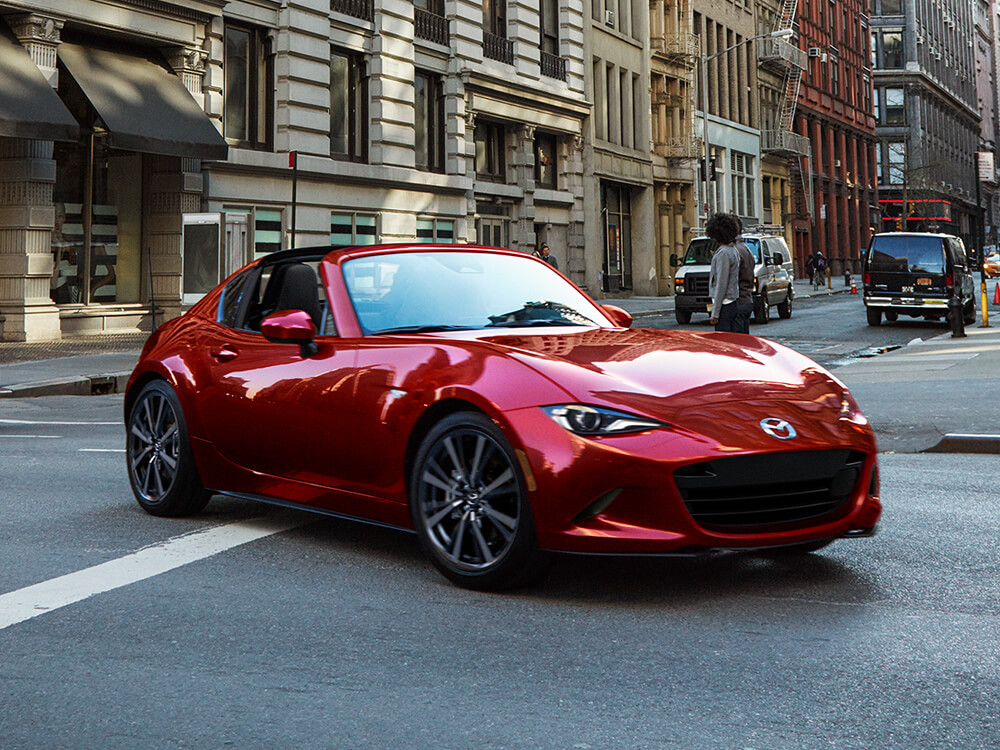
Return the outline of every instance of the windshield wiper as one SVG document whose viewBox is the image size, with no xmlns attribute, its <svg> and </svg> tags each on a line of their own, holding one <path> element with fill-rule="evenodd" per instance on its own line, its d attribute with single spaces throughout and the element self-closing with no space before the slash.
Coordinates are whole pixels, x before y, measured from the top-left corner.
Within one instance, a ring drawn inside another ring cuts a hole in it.
<svg viewBox="0 0 1000 750">
<path fill-rule="evenodd" d="M 439 332 L 444 331 L 469 330 L 474 330 L 474 328 L 469 326 L 447 325 L 415 325 L 413 326 L 402 326 L 374 331 L 371 333 L 378 334 L 411 333 Z"/>
<path fill-rule="evenodd" d="M 535 319 L 504 321 L 490 323 L 485 327 L 530 327 L 553 326 L 583 326 L 588 324 L 564 319 L 550 319 Z"/>
</svg>

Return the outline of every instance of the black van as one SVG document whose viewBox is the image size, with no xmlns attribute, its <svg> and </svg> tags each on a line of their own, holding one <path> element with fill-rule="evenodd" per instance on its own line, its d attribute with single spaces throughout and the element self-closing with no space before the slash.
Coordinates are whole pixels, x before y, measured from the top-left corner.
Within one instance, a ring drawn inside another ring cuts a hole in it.
<svg viewBox="0 0 1000 750">
<path fill-rule="evenodd" d="M 975 282 L 962 239 L 943 234 L 891 232 L 875 235 L 866 254 L 863 271 L 863 296 L 869 326 L 881 325 L 883 313 L 887 321 L 895 321 L 900 314 L 932 320 L 944 320 L 948 313 L 948 302 L 956 289 L 962 302 L 963 317 L 966 324 L 974 322 L 976 317 L 975 296 Z"/>
</svg>

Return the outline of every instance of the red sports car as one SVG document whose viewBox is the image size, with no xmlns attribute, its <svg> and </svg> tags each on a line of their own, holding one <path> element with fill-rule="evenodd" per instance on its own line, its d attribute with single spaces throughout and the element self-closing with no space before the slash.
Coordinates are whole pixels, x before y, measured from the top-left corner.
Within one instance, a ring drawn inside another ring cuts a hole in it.
<svg viewBox="0 0 1000 750">
<path fill-rule="evenodd" d="M 540 579 L 554 551 L 648 555 L 736 549 L 802 553 L 819 549 L 838 537 L 870 536 L 881 513 L 874 432 L 843 384 L 810 359 L 773 342 L 742 334 L 634 329 L 626 311 L 597 304 L 547 263 L 519 252 L 472 246 L 406 245 L 284 251 L 270 255 L 237 272 L 182 316 L 163 325 L 149 339 L 128 385 L 125 401 L 128 473 L 141 507 L 158 516 L 196 513 L 216 493 L 414 529 L 433 563 L 451 580 L 472 588 L 500 589 Z"/>
</svg>

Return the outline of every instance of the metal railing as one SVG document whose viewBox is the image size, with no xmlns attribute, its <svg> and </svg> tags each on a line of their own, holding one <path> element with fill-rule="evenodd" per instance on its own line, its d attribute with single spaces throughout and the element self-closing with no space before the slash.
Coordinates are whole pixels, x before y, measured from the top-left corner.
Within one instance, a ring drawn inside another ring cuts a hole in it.
<svg viewBox="0 0 1000 750">
<path fill-rule="evenodd" d="M 772 38 L 764 37 L 759 41 L 758 58 L 761 62 L 779 62 L 786 63 L 803 70 L 807 68 L 808 60 L 807 54 L 798 47 L 781 38 Z"/>
<path fill-rule="evenodd" d="M 692 61 L 700 57 L 700 39 L 698 35 L 688 32 L 673 34 L 665 34 L 651 38 L 651 46 L 654 53 L 667 58 L 678 58 Z"/>
<path fill-rule="evenodd" d="M 374 4 L 373 0 L 331 0 L 331 9 L 344 14 L 370 21 L 374 20 Z"/>
<path fill-rule="evenodd" d="M 440 13 L 429 10 L 414 8 L 414 17 L 415 37 L 446 46 L 449 44 L 449 37 L 448 20 Z"/>
<path fill-rule="evenodd" d="M 489 32 L 484 31 L 483 36 L 483 52 L 485 57 L 491 59 L 510 64 L 514 62 L 513 42 L 505 38 Z"/>
<path fill-rule="evenodd" d="M 763 152 L 771 153 L 797 155 L 805 155 L 811 152 L 810 143 L 808 138 L 788 130 L 764 130 L 761 134 L 761 148 Z"/>
<path fill-rule="evenodd" d="M 543 51 L 540 51 L 540 60 L 541 74 L 548 77 L 566 81 L 566 59 L 562 57 Z"/>
<path fill-rule="evenodd" d="M 703 148 L 701 139 L 689 136 L 669 137 L 664 141 L 655 141 L 653 150 L 656 155 L 669 158 L 696 158 L 701 156 Z"/>
</svg>

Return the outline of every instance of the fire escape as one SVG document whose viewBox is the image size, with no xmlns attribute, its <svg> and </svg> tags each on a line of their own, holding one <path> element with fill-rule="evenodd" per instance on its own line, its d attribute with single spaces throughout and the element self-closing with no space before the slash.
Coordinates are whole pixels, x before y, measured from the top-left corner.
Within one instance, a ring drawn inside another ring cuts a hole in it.
<svg viewBox="0 0 1000 750">
<path fill-rule="evenodd" d="M 700 154 L 701 144 L 694 134 L 694 69 L 700 53 L 700 39 L 690 31 L 690 11 L 685 4 L 675 4 L 668 9 L 655 0 L 651 4 L 651 44 L 652 60 L 651 81 L 653 113 L 653 153 L 671 160 L 697 158 Z"/>
<path fill-rule="evenodd" d="M 795 112 L 803 74 L 807 64 L 807 56 L 801 49 L 782 38 L 771 37 L 762 40 L 759 57 L 761 63 L 784 75 L 783 89 L 774 128 L 762 132 L 762 151 L 787 158 L 790 168 L 795 218 L 809 218 L 813 209 L 812 163 L 811 144 L 808 138 L 794 132 Z M 798 0 L 783 0 L 781 12 L 776 21 L 776 30 L 792 28 Z"/>
</svg>

